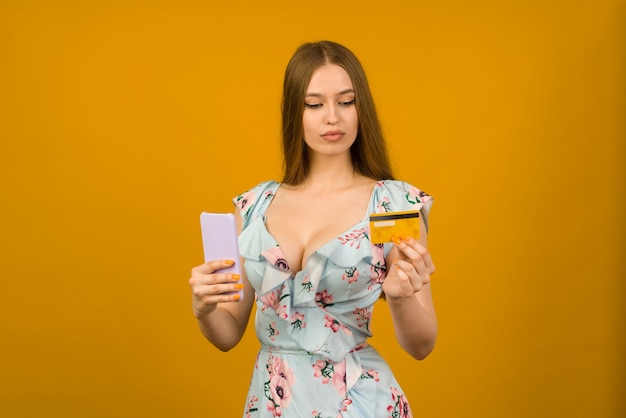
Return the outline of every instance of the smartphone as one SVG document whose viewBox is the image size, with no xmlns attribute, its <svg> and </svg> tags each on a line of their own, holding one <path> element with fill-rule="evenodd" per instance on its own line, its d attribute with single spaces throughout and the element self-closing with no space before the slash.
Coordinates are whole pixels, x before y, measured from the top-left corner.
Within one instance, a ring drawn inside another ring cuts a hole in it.
<svg viewBox="0 0 626 418">
<path fill-rule="evenodd" d="M 231 213 L 219 213 L 201 212 L 200 219 L 202 240 L 205 262 L 219 259 L 232 260 L 236 263 L 230 267 L 221 270 L 219 272 L 241 274 L 240 258 L 238 246 L 238 239 L 235 216 Z M 239 300 L 243 300 L 243 289 L 233 293 L 239 293 L 240 297 Z M 242 283 L 240 279 L 237 283 Z"/>
</svg>

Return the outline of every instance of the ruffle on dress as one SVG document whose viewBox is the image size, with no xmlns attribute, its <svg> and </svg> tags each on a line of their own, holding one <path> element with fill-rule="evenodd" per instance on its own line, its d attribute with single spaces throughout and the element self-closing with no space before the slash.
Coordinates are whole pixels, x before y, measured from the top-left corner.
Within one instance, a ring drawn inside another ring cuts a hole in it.
<svg viewBox="0 0 626 418">
<path fill-rule="evenodd" d="M 258 217 L 252 221 L 240 236 L 240 252 L 245 261 L 245 268 L 251 283 L 257 292 L 257 297 L 263 312 L 269 308 L 275 311 L 276 319 L 290 323 L 300 317 L 304 322 L 325 324 L 325 335 L 320 335 L 320 327 L 303 327 L 290 342 L 309 353 L 321 355 L 333 361 L 340 361 L 352 350 L 364 343 L 369 334 L 342 321 L 339 314 L 332 309 L 326 309 L 318 288 L 325 274 L 336 272 L 364 263 L 370 263 L 374 258 L 368 248 L 371 244 L 364 233 L 361 238 L 354 236 L 352 238 L 361 242 L 353 242 L 353 251 L 345 252 L 343 257 L 338 257 L 337 247 L 351 244 L 341 240 L 343 235 L 327 243 L 309 257 L 302 270 L 294 275 L 288 268 L 278 244 L 266 229 L 263 217 Z M 280 348 L 292 349 L 291 345 L 284 342 Z M 327 263 L 334 263 L 334 268 L 328 269 Z"/>
</svg>

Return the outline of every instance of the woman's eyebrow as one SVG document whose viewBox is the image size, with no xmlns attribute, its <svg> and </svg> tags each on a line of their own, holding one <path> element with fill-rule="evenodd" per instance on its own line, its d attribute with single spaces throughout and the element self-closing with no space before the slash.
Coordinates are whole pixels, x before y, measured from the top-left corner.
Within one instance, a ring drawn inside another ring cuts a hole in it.
<svg viewBox="0 0 626 418">
<path fill-rule="evenodd" d="M 354 89 L 345 89 L 347 90 L 343 90 L 338 93 L 337 96 L 343 95 L 351 93 L 354 93 Z M 322 97 L 324 96 L 320 93 L 311 92 L 306 94 L 306 97 Z"/>
</svg>

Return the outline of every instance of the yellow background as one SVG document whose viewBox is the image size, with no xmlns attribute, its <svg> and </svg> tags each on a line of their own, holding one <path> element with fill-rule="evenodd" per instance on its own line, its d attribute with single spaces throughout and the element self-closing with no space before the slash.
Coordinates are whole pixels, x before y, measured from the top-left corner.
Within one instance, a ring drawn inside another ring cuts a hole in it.
<svg viewBox="0 0 626 418">
<path fill-rule="evenodd" d="M 279 102 L 283 70 L 295 47 L 308 40 L 331 39 L 351 47 L 366 67 L 388 139 L 397 175 L 435 196 L 431 220 L 430 247 L 438 269 L 432 286 L 440 321 L 440 336 L 434 353 L 422 363 L 413 361 L 395 345 L 385 303 L 377 304 L 373 343 L 391 363 L 418 417 L 618 417 L 624 410 L 624 266 L 625 2 L 616 0 L 552 1 L 247 1 L 56 1 L 6 0 L 0 1 L 0 412 L 7 417 L 240 417 L 257 346 L 252 328 L 238 348 L 224 355 L 203 340 L 190 314 L 189 269 L 202 261 L 198 216 L 202 210 L 231 211 L 230 197 L 263 180 L 280 177 Z"/>
</svg>

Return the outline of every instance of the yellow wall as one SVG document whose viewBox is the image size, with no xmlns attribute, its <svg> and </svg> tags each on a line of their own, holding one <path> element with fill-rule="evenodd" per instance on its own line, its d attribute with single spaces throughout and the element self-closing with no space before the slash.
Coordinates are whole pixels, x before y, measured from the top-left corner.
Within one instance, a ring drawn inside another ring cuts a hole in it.
<svg viewBox="0 0 626 418">
<path fill-rule="evenodd" d="M 324 1 L 311 2 L 113 1 L 53 1 L 3 0 L 0 4 L 0 411 L 8 417 L 240 417 L 256 348 L 253 332 L 232 353 L 221 353 L 202 340 L 191 313 L 187 280 L 191 266 L 202 262 L 198 220 L 201 210 L 231 211 L 230 197 L 260 181 L 281 176 L 278 143 L 280 86 L 284 67 L 293 50 L 305 40 L 332 39 L 352 47 L 366 67 L 388 137 L 398 175 L 434 195 L 430 241 L 438 269 L 432 283 L 442 331 L 434 354 L 423 362 L 414 362 L 395 346 L 385 304 L 377 305 L 374 344 L 388 358 L 409 395 L 418 417 L 618 417 L 623 410 L 625 336 L 622 329 L 624 264 L 625 2 L 616 0 L 560 1 Z"/>
</svg>

